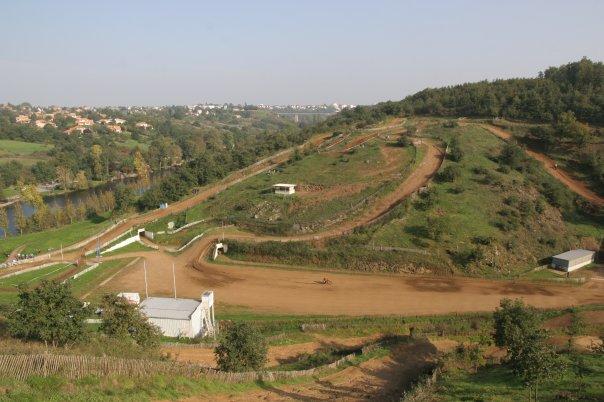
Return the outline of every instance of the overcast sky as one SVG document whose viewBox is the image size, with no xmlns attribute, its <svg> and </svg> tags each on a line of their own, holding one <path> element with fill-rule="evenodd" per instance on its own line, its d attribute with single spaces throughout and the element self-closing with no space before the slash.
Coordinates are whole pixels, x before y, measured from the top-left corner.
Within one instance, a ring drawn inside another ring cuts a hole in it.
<svg viewBox="0 0 604 402">
<path fill-rule="evenodd" d="M 535 75 L 549 66 L 575 61 L 585 56 L 597 61 L 604 60 L 604 1 L 321 1 L 187 1 L 183 0 L 159 1 L 146 0 L 60 1 L 1 0 L 0 5 L 0 102 L 29 102 L 42 105 L 154 105 L 214 102 L 285 104 L 353 103 L 368 104 L 390 99 L 399 99 L 423 88 L 487 79 Z"/>
</svg>

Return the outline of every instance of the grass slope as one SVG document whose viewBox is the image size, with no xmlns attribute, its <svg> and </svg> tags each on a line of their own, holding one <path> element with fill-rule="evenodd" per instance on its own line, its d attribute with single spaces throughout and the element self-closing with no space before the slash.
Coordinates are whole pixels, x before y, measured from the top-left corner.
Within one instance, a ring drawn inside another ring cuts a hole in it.
<svg viewBox="0 0 604 402">
<path fill-rule="evenodd" d="M 604 227 L 601 216 L 585 214 L 572 202 L 559 206 L 547 196 L 549 191 L 569 200 L 574 200 L 574 194 L 546 173 L 537 162 L 531 162 L 525 171 L 515 170 L 502 165 L 497 159 L 506 143 L 478 125 L 450 126 L 437 119 L 429 119 L 421 135 L 449 142 L 456 137 L 464 154 L 458 163 L 447 158 L 440 170 L 457 169 L 460 175 L 453 181 L 435 179 L 430 183 L 428 192 L 405 202 L 393 210 L 387 219 L 370 227 L 357 230 L 354 234 L 329 241 L 320 246 L 308 243 L 297 246 L 277 243 L 232 244 L 229 257 L 261 262 L 282 262 L 327 267 L 337 267 L 359 270 L 378 270 L 396 272 L 459 272 L 471 275 L 498 277 L 514 277 L 542 264 L 545 258 L 571 248 L 596 246 L 604 236 Z M 371 250 L 382 246 L 396 248 L 390 251 Z"/>
<path fill-rule="evenodd" d="M 89 220 L 81 221 L 55 229 L 52 229 L 42 232 L 27 233 L 23 235 L 11 236 L 6 239 L 0 239 L 0 258 L 4 259 L 18 246 L 25 245 L 24 253 L 46 253 L 49 249 L 54 250 L 60 249 L 61 245 L 65 247 L 89 237 L 105 229 L 111 225 L 111 221 L 107 219 L 100 221 L 96 220 Z"/>
</svg>

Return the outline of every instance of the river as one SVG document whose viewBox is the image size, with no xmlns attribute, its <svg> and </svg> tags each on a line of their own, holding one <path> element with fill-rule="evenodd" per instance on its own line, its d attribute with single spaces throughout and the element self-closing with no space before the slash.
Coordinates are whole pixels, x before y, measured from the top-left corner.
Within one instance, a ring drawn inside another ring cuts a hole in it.
<svg viewBox="0 0 604 402">
<path fill-rule="evenodd" d="M 138 179 L 134 177 L 130 177 L 124 179 L 108 182 L 89 189 L 72 191 L 66 194 L 52 195 L 48 195 L 43 197 L 46 205 L 51 208 L 63 208 L 68 199 L 75 205 L 84 200 L 90 195 L 96 192 L 98 194 L 104 191 L 113 190 L 117 185 L 121 183 L 134 185 Z M 15 223 L 15 215 L 14 210 L 15 204 L 11 204 L 5 207 L 7 212 L 9 225 L 8 229 L 8 233 L 14 235 L 19 233 Z M 34 215 L 35 209 L 30 203 L 22 202 L 21 204 L 25 216 L 28 217 Z M 164 172 L 151 176 L 151 184 L 164 175 Z M 136 191 L 141 194 L 149 188 L 141 188 L 137 187 Z M 4 237 L 4 230 L 0 228 L 0 238 Z"/>
</svg>

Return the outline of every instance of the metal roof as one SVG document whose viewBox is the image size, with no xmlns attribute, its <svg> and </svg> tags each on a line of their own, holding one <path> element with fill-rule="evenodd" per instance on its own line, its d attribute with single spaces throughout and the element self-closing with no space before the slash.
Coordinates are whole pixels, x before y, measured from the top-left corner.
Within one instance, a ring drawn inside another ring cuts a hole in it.
<svg viewBox="0 0 604 402">
<path fill-rule="evenodd" d="M 570 261 L 575 259 L 594 255 L 595 253 L 594 251 L 582 249 L 575 249 L 577 250 L 572 250 L 553 256 L 553 258 L 565 260 L 569 260 Z"/>
<path fill-rule="evenodd" d="M 274 184 L 273 187 L 295 187 L 296 185 L 297 184 L 280 183 L 276 184 Z"/>
<path fill-rule="evenodd" d="M 197 309 L 201 302 L 196 300 L 190 299 L 169 298 L 151 297 L 146 299 L 140 304 L 140 308 L 147 317 L 154 318 L 161 318 L 183 320 L 189 319 L 192 313 Z"/>
</svg>

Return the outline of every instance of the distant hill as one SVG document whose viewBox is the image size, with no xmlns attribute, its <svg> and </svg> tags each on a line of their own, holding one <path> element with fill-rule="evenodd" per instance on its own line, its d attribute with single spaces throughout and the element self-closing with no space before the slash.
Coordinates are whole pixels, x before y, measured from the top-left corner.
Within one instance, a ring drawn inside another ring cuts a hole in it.
<svg viewBox="0 0 604 402">
<path fill-rule="evenodd" d="M 425 89 L 402 100 L 385 102 L 372 106 L 357 107 L 343 111 L 317 126 L 317 130 L 340 130 L 345 126 L 362 127 L 376 123 L 389 116 L 406 116 L 463 117 L 489 119 L 498 117 L 497 123 L 514 132 L 515 139 L 548 155 L 573 175 L 585 180 L 595 191 L 600 192 L 604 185 L 604 76 L 604 63 L 584 59 L 558 67 L 550 67 L 535 78 L 520 78 L 478 82 L 433 89 Z M 511 121 L 520 122 L 525 125 L 505 123 Z"/>
<path fill-rule="evenodd" d="M 432 89 L 425 89 L 400 101 L 388 101 L 369 107 L 360 107 L 342 112 L 340 118 L 345 120 L 361 118 L 371 124 L 386 115 L 423 115 L 446 116 L 487 117 L 502 117 L 510 119 L 547 123 L 553 122 L 564 112 L 572 112 L 579 121 L 600 125 L 604 124 L 604 63 L 584 59 L 558 67 L 551 67 L 542 72 L 535 78 L 500 79 L 493 81 L 484 81 Z"/>
</svg>

